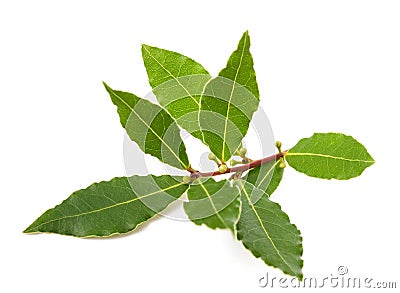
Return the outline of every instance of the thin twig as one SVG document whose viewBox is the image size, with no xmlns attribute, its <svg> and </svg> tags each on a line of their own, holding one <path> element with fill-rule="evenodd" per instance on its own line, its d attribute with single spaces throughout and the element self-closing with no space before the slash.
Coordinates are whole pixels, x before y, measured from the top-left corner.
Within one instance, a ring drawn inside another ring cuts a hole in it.
<svg viewBox="0 0 400 293">
<path fill-rule="evenodd" d="M 258 160 L 254 160 L 249 163 L 236 166 L 229 168 L 228 168 L 226 172 L 222 173 L 218 171 L 207 172 L 203 172 L 197 171 L 191 168 L 186 169 L 191 173 L 191 177 L 199 178 L 200 177 L 210 177 L 225 174 L 237 172 L 242 172 L 247 170 L 252 169 L 266 163 L 273 161 L 275 161 L 284 156 L 287 152 L 287 150 L 280 153 L 275 154 Z"/>
</svg>

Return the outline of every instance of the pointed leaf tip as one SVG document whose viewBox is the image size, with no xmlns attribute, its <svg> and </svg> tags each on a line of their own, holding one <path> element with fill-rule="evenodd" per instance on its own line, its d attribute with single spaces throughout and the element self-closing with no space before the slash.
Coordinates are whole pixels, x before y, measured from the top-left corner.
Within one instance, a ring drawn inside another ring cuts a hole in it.
<svg viewBox="0 0 400 293">
<path fill-rule="evenodd" d="M 103 86 L 104 86 L 107 91 L 111 90 L 111 89 L 105 81 L 102 81 Z"/>
<path fill-rule="evenodd" d="M 172 177 L 168 175 L 157 176 L 148 175 L 146 176 L 118 177 L 111 180 L 95 183 L 84 189 L 76 191 L 67 199 L 60 204 L 44 213 L 27 228 L 22 232 L 27 233 L 34 233 L 47 232 L 80 237 L 107 236 L 124 233 L 134 230 L 137 226 L 153 217 L 179 198 L 189 187 L 182 182 L 182 177 Z"/>
<path fill-rule="evenodd" d="M 117 106 L 117 110 L 120 117 L 121 125 L 125 128 L 128 135 L 132 141 L 136 142 L 141 149 L 146 153 L 156 157 L 162 162 L 170 165 L 179 169 L 187 169 L 190 164 L 186 153 L 186 149 L 180 135 L 180 131 L 174 119 L 162 108 L 158 105 L 154 104 L 131 93 L 113 90 L 105 84 L 105 86 L 113 103 Z"/>
<path fill-rule="evenodd" d="M 200 126 L 203 132 L 205 143 L 209 146 L 211 151 L 223 162 L 227 162 L 231 156 L 238 148 L 243 138 L 247 133 L 250 122 L 254 113 L 258 109 L 259 101 L 259 91 L 254 68 L 253 58 L 250 51 L 250 41 L 247 30 L 241 38 L 235 50 L 230 56 L 226 65 L 219 73 L 218 77 L 214 78 L 206 85 L 201 101 L 199 120 Z"/>
<path fill-rule="evenodd" d="M 202 140 L 202 137 L 198 121 L 198 115 L 200 103 L 199 102 L 204 86 L 211 77 L 206 69 L 200 64 L 194 60 L 186 56 L 176 52 L 142 44 L 142 56 L 148 77 L 149 82 L 158 101 L 163 108 L 176 120 L 177 124 L 194 136 Z"/>
<path fill-rule="evenodd" d="M 146 44 L 142 44 L 141 47 L 142 52 L 144 49 L 148 49 L 152 46 Z"/>
</svg>

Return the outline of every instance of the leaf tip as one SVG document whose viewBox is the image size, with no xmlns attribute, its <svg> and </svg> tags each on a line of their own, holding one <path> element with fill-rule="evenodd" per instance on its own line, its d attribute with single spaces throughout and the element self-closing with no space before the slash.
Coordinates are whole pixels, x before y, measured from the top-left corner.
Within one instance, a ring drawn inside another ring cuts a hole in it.
<svg viewBox="0 0 400 293">
<path fill-rule="evenodd" d="M 111 89 L 105 81 L 102 81 L 102 83 L 106 90 L 109 92 Z"/>
<path fill-rule="evenodd" d="M 152 47 L 146 44 L 142 44 L 141 47 L 142 53 L 145 51 L 147 51 Z"/>
<path fill-rule="evenodd" d="M 304 277 L 302 273 L 295 276 L 297 277 L 297 278 L 300 282 L 303 281 L 303 277 Z"/>
<path fill-rule="evenodd" d="M 243 39 L 249 38 L 249 31 L 247 30 L 243 33 L 242 38 Z"/>
<path fill-rule="evenodd" d="M 33 228 L 32 230 L 32 225 L 26 228 L 26 229 L 22 231 L 22 233 L 27 234 L 31 234 L 35 232 L 36 232 Z"/>
<path fill-rule="evenodd" d="M 371 161 L 371 165 L 375 163 L 376 163 L 375 159 L 371 156 L 370 155 Z"/>
</svg>

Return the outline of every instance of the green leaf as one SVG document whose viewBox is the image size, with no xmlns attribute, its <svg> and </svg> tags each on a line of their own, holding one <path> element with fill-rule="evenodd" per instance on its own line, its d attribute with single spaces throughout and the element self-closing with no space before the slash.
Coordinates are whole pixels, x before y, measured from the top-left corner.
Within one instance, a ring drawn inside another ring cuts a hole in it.
<svg viewBox="0 0 400 293">
<path fill-rule="evenodd" d="M 288 151 L 285 157 L 290 166 L 300 172 L 304 173 L 309 176 L 320 178 L 329 179 L 333 178 L 343 180 L 359 176 L 366 168 L 374 163 L 374 160 L 363 145 L 353 138 L 353 137 L 338 133 L 316 133 L 309 138 L 302 139 L 292 148 Z"/>
<path fill-rule="evenodd" d="M 48 232 L 81 237 L 100 236 L 109 236 L 115 234 L 125 233 L 134 229 L 140 224 L 146 221 L 164 209 L 178 198 L 187 190 L 187 186 L 183 184 L 181 176 L 174 178 L 167 175 L 159 176 L 150 175 L 146 176 L 138 176 L 114 178 L 110 181 L 104 181 L 99 183 L 95 183 L 84 189 L 75 192 L 67 199 L 52 209 L 48 210 L 27 228 L 23 233 Z"/>
<path fill-rule="evenodd" d="M 284 169 L 279 167 L 279 160 L 263 164 L 255 168 L 251 169 L 243 179 L 247 182 L 253 185 L 256 189 L 260 190 L 265 193 L 269 198 L 276 189 L 282 180 Z"/>
<path fill-rule="evenodd" d="M 281 209 L 280 205 L 268 199 L 268 195 L 263 196 L 254 203 L 251 199 L 255 186 L 239 180 L 241 187 L 241 214 L 236 226 L 237 228 L 237 239 L 241 241 L 246 248 L 251 251 L 255 257 L 260 257 L 266 264 L 280 269 L 285 273 L 296 277 L 301 280 L 303 276 L 302 271 L 303 262 L 301 258 L 303 250 L 302 245 L 302 238 L 299 231 L 294 224 L 291 224 L 289 218 Z"/>
<path fill-rule="evenodd" d="M 234 233 L 234 227 L 239 215 L 239 192 L 237 188 L 231 185 L 228 180 L 222 180 L 218 182 L 211 178 L 200 178 L 192 183 L 187 193 L 189 201 L 184 203 L 184 208 L 186 213 L 191 221 L 198 225 L 204 224 L 213 229 L 220 228 L 225 229 L 229 229 Z"/>
<path fill-rule="evenodd" d="M 220 72 L 218 77 L 211 80 L 206 86 L 201 101 L 201 108 L 199 117 L 201 130 L 204 136 L 204 141 L 210 148 L 213 153 L 225 163 L 241 144 L 242 138 L 246 135 L 251 119 L 259 104 L 259 93 L 251 54 L 249 50 L 250 46 L 250 38 L 247 31 L 245 32 L 239 43 L 236 51 L 232 53 L 225 68 Z"/>
<path fill-rule="evenodd" d="M 125 92 L 112 90 L 108 85 L 104 83 L 106 89 L 110 95 L 112 102 L 116 105 L 122 126 L 126 129 L 127 133 L 132 140 L 136 142 L 141 149 L 146 153 L 156 157 L 161 161 L 174 167 L 187 169 L 190 165 L 188 159 L 185 146 L 180 136 L 180 131 L 176 123 L 170 115 L 159 106 L 140 98 L 133 94 Z"/>
<path fill-rule="evenodd" d="M 249 50 L 250 46 L 250 36 L 247 30 L 243 35 L 238 45 L 237 50 L 233 52 L 229 59 L 225 68 L 220 71 L 219 76 L 227 78 L 234 81 L 239 84 L 243 86 L 247 89 L 258 99 L 260 98 L 259 93 L 255 72 L 253 68 L 254 64 L 252 56 Z"/>
<path fill-rule="evenodd" d="M 200 97 L 203 91 L 204 86 L 211 77 L 205 68 L 195 61 L 179 53 L 150 46 L 146 45 L 142 45 L 142 55 L 148 76 L 149 82 L 158 101 L 170 114 L 177 122 L 181 127 L 185 129 L 194 136 L 201 139 L 201 132 L 199 131 L 198 114 L 200 107 Z"/>
</svg>

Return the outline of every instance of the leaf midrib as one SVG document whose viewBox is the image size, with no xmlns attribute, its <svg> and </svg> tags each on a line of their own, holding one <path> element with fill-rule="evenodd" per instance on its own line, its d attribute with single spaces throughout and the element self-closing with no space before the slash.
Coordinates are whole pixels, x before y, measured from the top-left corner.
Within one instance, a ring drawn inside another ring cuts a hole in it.
<svg viewBox="0 0 400 293">
<path fill-rule="evenodd" d="M 129 200 L 115 204 L 91 211 L 78 214 L 66 216 L 48 221 L 31 228 L 32 229 L 36 229 L 40 227 L 41 226 L 54 222 L 64 220 L 70 218 L 80 217 L 86 215 L 95 213 L 110 209 L 116 207 L 123 205 L 127 205 L 132 202 L 163 192 L 167 191 L 168 190 L 176 188 L 184 184 L 185 183 L 181 182 L 172 186 L 170 186 L 164 189 L 161 189 L 157 191 L 146 194 L 142 196 L 138 196 Z"/>
<path fill-rule="evenodd" d="M 267 172 L 263 178 L 262 179 L 257 186 L 253 185 L 257 188 L 259 188 L 266 178 L 268 177 L 272 170 L 274 170 L 278 163 L 279 163 L 278 159 L 271 167 Z M 269 194 L 268 196 L 270 196 Z"/>
<path fill-rule="evenodd" d="M 372 163 L 376 162 L 373 160 L 369 160 L 353 159 L 342 157 L 335 156 L 323 154 L 311 153 L 297 153 L 295 152 L 293 153 L 289 151 L 284 155 L 287 156 L 314 156 L 328 158 L 333 159 L 346 161 L 353 162 Z"/>
<path fill-rule="evenodd" d="M 156 61 L 162 69 L 166 71 L 179 85 L 183 88 L 190 98 L 192 98 L 195 103 L 200 107 L 200 103 L 193 97 L 187 89 L 173 74 L 158 61 L 151 53 L 146 47 L 146 45 L 143 45 L 144 50 L 146 50 L 146 51 L 152 59 Z"/>
<path fill-rule="evenodd" d="M 272 245 L 274 249 L 280 258 L 285 264 L 292 272 L 295 276 L 296 275 L 295 271 L 288 262 L 284 259 L 279 250 L 276 246 L 274 242 L 270 236 L 264 225 L 262 220 L 259 215 L 255 207 L 252 203 L 249 195 L 243 185 L 242 181 L 239 181 L 242 189 L 248 201 L 248 203 L 251 207 L 257 219 L 261 226 L 264 233 Z"/>
<path fill-rule="evenodd" d="M 215 205 L 208 191 L 202 183 L 200 182 L 199 184 L 206 194 L 211 204 L 214 211 L 218 218 L 222 223 L 225 227 L 229 229 L 229 227 L 228 226 L 219 213 L 219 212 L 215 206 Z"/>
<path fill-rule="evenodd" d="M 132 111 L 145 125 L 168 149 L 173 155 L 181 164 L 183 166 L 184 166 L 186 170 L 189 166 L 184 163 L 180 158 L 180 157 L 175 154 L 175 153 L 167 143 L 156 133 L 153 129 L 137 112 L 127 103 L 120 97 L 116 94 L 114 90 L 112 90 L 112 94 L 116 97 Z"/>
<path fill-rule="evenodd" d="M 239 65 L 235 74 L 234 81 L 233 79 L 233 84 L 228 103 L 228 105 L 225 120 L 223 137 L 222 150 L 221 161 L 224 161 L 225 153 L 226 136 L 227 128 L 227 124 L 229 116 L 231 100 L 233 96 L 233 93 L 235 89 L 235 86 L 238 74 L 242 64 L 243 57 L 248 35 L 246 33 L 244 40 L 241 55 L 239 63 Z"/>
<path fill-rule="evenodd" d="M 208 147 L 208 145 L 205 141 L 205 137 L 201 127 L 200 120 L 201 109 L 202 99 L 205 93 L 206 88 L 208 85 L 212 80 L 211 77 L 210 80 L 209 78 L 205 84 L 204 85 L 201 94 L 199 98 L 199 105 L 197 115 L 197 122 L 202 139 L 201 139 L 203 143 L 205 143 Z"/>
</svg>

